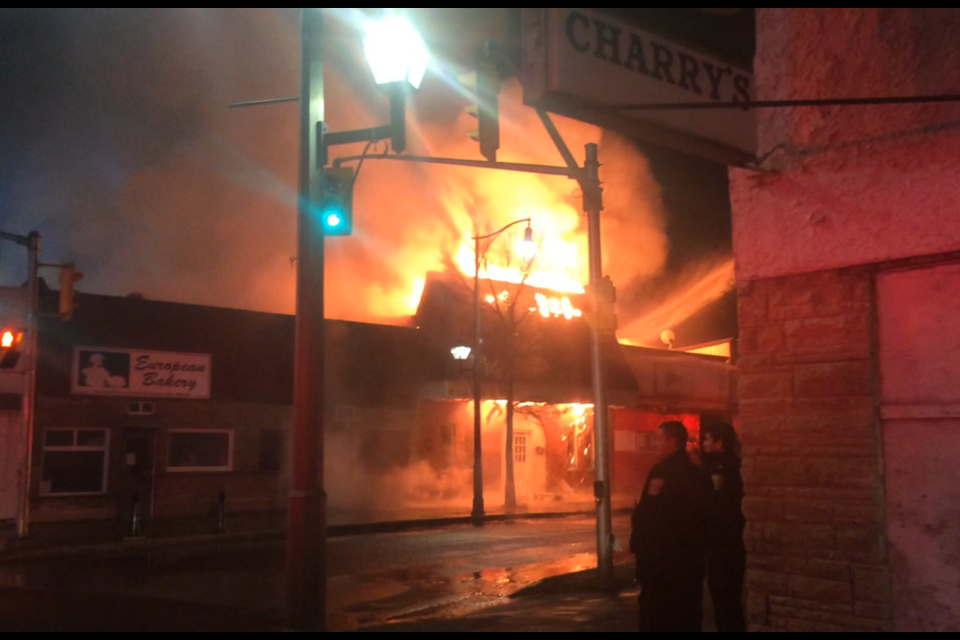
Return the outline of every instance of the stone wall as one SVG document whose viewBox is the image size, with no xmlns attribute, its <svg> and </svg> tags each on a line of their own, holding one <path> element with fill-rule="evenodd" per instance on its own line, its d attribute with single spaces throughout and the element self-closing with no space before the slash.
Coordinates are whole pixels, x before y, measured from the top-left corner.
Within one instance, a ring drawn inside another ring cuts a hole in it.
<svg viewBox="0 0 960 640">
<path fill-rule="evenodd" d="M 739 286 L 740 355 L 740 407 L 742 423 L 746 517 L 748 621 L 751 630 L 823 631 L 890 629 L 891 625 L 889 584 L 884 531 L 873 286 L 871 273 L 863 267 L 752 281 Z"/>
</svg>

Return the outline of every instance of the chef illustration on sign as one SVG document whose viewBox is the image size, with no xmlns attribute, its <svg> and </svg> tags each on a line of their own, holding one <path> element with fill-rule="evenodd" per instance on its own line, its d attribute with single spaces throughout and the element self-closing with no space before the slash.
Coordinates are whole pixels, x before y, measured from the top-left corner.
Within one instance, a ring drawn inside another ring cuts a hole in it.
<svg viewBox="0 0 960 640">
<path fill-rule="evenodd" d="M 89 365 L 81 370 L 83 378 L 82 384 L 86 386 L 100 388 L 122 388 L 127 386 L 127 380 L 124 376 L 118 375 L 111 375 L 110 371 L 104 366 L 104 362 L 105 356 L 101 353 L 92 353 L 87 359 Z"/>
</svg>

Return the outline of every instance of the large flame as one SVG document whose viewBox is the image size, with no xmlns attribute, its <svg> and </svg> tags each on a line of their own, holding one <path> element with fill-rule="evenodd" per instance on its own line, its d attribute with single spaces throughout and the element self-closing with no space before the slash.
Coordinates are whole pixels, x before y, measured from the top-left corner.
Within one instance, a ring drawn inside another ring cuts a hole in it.
<svg viewBox="0 0 960 640">
<path fill-rule="evenodd" d="M 569 241 L 556 237 L 544 238 L 539 244 L 536 253 L 531 261 L 516 260 L 523 252 L 519 242 L 515 242 L 512 249 L 501 252 L 491 249 L 485 252 L 481 249 L 479 264 L 479 278 L 500 282 L 517 284 L 522 283 L 535 288 L 546 289 L 560 292 L 583 293 L 584 288 L 580 280 L 582 268 L 578 260 L 578 241 Z M 477 273 L 477 265 L 476 244 L 472 237 L 468 237 L 461 243 L 456 260 L 458 266 L 463 273 L 472 277 Z M 528 264 L 532 267 L 529 271 L 525 268 Z"/>
</svg>

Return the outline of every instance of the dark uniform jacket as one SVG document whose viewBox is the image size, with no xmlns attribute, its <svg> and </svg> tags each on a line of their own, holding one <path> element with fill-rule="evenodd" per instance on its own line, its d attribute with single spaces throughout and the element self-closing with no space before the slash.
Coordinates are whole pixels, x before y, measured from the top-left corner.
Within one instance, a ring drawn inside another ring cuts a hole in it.
<svg viewBox="0 0 960 640">
<path fill-rule="evenodd" d="M 638 580 L 643 584 L 659 579 L 702 580 L 704 573 L 704 557 L 708 502 L 710 495 L 710 484 L 700 469 L 690 460 L 685 451 L 679 450 L 655 465 L 649 473 L 641 498 L 633 513 L 630 548 L 636 555 Z"/>
<path fill-rule="evenodd" d="M 743 485 L 740 472 L 741 462 L 733 453 L 721 452 L 702 455 L 702 467 L 704 472 L 711 481 L 712 487 L 709 509 L 709 521 L 708 550 L 725 554 L 743 555 L 745 551 L 743 537 L 745 522 L 741 506 L 743 498 Z"/>
<path fill-rule="evenodd" d="M 740 461 L 732 452 L 708 453 L 702 457 L 703 469 L 712 486 L 709 513 L 707 552 L 707 583 L 709 587 L 717 629 L 721 632 L 742 632 L 746 630 L 742 593 L 745 572 L 746 552 L 743 537 L 745 522 L 741 507 L 743 496 L 743 485 L 740 472 Z"/>
</svg>

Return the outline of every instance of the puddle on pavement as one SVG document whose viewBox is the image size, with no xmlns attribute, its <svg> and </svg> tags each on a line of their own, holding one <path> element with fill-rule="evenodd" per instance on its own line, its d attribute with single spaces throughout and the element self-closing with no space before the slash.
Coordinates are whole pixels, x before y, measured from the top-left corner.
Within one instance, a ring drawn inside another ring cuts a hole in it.
<svg viewBox="0 0 960 640">
<path fill-rule="evenodd" d="M 486 569 L 454 576 L 443 575 L 440 568 L 421 567 L 388 571 L 355 579 L 331 581 L 329 593 L 332 599 L 328 608 L 328 627 L 333 631 L 347 631 L 367 626 L 431 618 L 454 618 L 489 607 L 546 578 L 596 568 L 596 556 L 590 552 L 554 561 L 511 567 Z"/>
<path fill-rule="evenodd" d="M 596 567 L 596 554 L 584 553 L 555 561 L 500 569 L 487 569 L 461 577 L 461 581 L 473 583 L 478 590 L 477 594 L 492 595 L 498 597 L 510 595 L 523 588 L 531 585 L 541 580 L 559 575 L 578 572 Z"/>
</svg>

